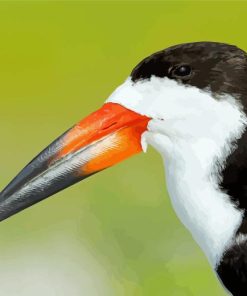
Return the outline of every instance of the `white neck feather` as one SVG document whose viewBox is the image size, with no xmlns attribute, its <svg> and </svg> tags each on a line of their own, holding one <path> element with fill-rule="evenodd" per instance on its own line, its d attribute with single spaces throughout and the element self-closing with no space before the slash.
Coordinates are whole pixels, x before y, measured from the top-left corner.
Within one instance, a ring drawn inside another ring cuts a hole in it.
<svg viewBox="0 0 247 296">
<path fill-rule="evenodd" d="M 161 153 L 165 162 L 166 181 L 168 190 L 172 204 L 178 216 L 187 229 L 189 229 L 193 237 L 203 250 L 212 266 L 216 266 L 225 250 L 231 243 L 232 239 L 242 220 L 242 214 L 231 202 L 229 196 L 218 188 L 218 177 L 216 174 L 216 168 L 205 158 L 198 151 L 200 145 L 204 145 L 207 143 L 191 143 L 189 146 L 187 142 L 181 142 L 171 146 L 173 154 L 167 153 Z M 155 147 L 158 140 L 159 145 L 166 144 L 164 147 L 168 147 L 167 140 L 163 135 L 153 134 L 146 139 Z M 209 145 L 205 146 L 210 150 Z"/>
<path fill-rule="evenodd" d="M 228 149 L 222 149 L 221 154 L 216 155 L 217 148 L 217 144 L 205 139 L 190 142 L 183 140 L 178 140 L 174 143 L 166 136 L 156 133 L 147 132 L 143 138 L 160 152 L 164 160 L 166 177 L 167 188 L 175 211 L 182 222 L 205 253 L 212 266 L 216 267 L 225 250 L 231 245 L 234 236 L 242 220 L 242 212 L 236 208 L 230 200 L 230 197 L 220 189 L 218 185 L 220 177 L 218 173 L 220 168 L 214 165 L 217 157 L 217 162 L 223 168 L 224 162 L 232 147 L 228 146 Z"/>
</svg>

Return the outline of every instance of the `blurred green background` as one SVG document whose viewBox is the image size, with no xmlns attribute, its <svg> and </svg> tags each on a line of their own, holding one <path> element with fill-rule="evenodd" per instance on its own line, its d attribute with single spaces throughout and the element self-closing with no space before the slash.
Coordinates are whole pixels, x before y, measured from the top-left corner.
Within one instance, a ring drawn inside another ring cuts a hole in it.
<svg viewBox="0 0 247 296">
<path fill-rule="evenodd" d="M 227 1 L 213 2 L 140 2 L 48 2 L 0 2 L 0 96 L 1 100 L 0 117 L 1 150 L 0 159 L 0 184 L 3 188 L 25 164 L 57 136 L 84 116 L 98 108 L 108 96 L 128 75 L 133 67 L 143 58 L 151 53 L 177 43 L 206 40 L 228 42 L 247 50 L 246 25 L 247 2 Z M 23 212 L 0 224 L 0 296 L 33 295 L 133 296 L 188 295 L 225 295 L 202 252 L 175 216 L 165 189 L 164 175 L 161 159 L 151 147 L 147 154 L 138 155 L 114 167 L 92 177 Z"/>
</svg>

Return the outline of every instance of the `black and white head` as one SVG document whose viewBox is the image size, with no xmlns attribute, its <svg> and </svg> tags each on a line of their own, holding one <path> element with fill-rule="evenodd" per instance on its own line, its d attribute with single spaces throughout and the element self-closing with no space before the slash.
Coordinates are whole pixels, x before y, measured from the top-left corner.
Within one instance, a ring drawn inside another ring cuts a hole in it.
<svg viewBox="0 0 247 296">
<path fill-rule="evenodd" d="M 196 139 L 217 138 L 218 143 L 226 137 L 230 136 L 234 128 L 242 124 L 245 116 L 245 98 L 247 93 L 246 76 L 247 67 L 246 54 L 235 46 L 211 42 L 199 42 L 174 46 L 149 56 L 136 66 L 127 80 L 110 97 L 107 101 L 119 103 L 134 111 L 152 118 L 149 124 L 149 132 L 157 134 L 163 134 L 171 138 L 174 136 L 178 139 L 191 140 Z M 156 127 L 160 132 L 154 132 Z"/>
<path fill-rule="evenodd" d="M 236 295 L 237 288 L 241 285 L 247 289 L 247 282 L 237 275 L 246 271 L 245 277 L 247 278 L 247 264 L 243 270 L 236 269 L 234 265 L 247 259 L 244 254 L 247 228 L 245 224 L 245 215 L 247 207 L 247 194 L 244 175 L 247 171 L 247 156 L 244 149 L 247 139 L 245 130 L 247 122 L 247 54 L 235 46 L 213 42 L 198 42 L 174 46 L 151 55 L 138 64 L 124 83 L 114 91 L 101 109 L 82 121 L 58 139 L 39 155 L 5 188 L 0 197 L 0 214 L 3 219 L 51 195 L 64 188 L 117 162 L 151 145 L 159 151 L 165 163 L 167 186 L 176 213 L 204 251 L 210 262 L 228 289 Z M 242 249 L 242 253 L 237 251 L 239 245 Z"/>
</svg>

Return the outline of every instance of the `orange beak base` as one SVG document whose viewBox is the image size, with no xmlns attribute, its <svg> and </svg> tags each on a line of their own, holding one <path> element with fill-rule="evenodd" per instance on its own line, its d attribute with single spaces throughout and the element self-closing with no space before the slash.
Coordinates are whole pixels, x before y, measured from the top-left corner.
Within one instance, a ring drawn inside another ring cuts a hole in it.
<svg viewBox="0 0 247 296">
<path fill-rule="evenodd" d="M 112 103 L 106 103 L 102 108 L 85 118 L 52 143 L 27 165 L 0 194 L 0 220 L 3 220 L 12 215 L 42 200 L 67 187 L 95 173 L 111 166 L 133 155 L 142 151 L 141 142 L 141 136 L 146 129 L 150 118 L 138 114 L 125 108 L 118 104 Z"/>
</svg>

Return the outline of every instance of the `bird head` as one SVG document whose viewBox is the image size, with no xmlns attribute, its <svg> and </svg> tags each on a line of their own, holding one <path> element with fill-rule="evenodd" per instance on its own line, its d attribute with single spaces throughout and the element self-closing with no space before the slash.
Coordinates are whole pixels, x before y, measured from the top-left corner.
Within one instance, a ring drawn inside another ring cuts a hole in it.
<svg viewBox="0 0 247 296">
<path fill-rule="evenodd" d="M 146 145 L 150 144 L 163 154 L 172 154 L 173 147 L 181 141 L 188 142 L 203 141 L 224 145 L 231 135 L 239 131 L 245 120 L 245 102 L 241 101 L 243 93 L 247 94 L 246 72 L 247 68 L 247 57 L 243 51 L 234 46 L 211 42 L 200 42 L 179 45 L 160 51 L 146 58 L 135 67 L 126 81 L 113 92 L 102 107 L 75 125 L 52 143 L 30 162 L 10 183 L 0 194 L 0 219 L 2 220 L 38 202 L 73 184 L 115 164 L 145 149 Z"/>
</svg>

